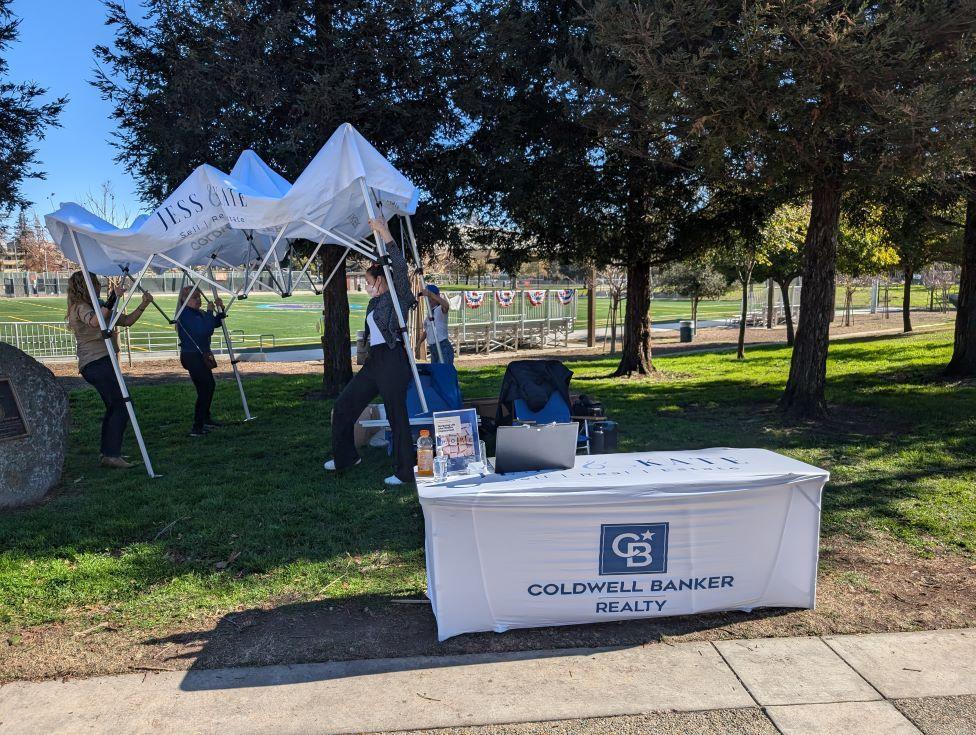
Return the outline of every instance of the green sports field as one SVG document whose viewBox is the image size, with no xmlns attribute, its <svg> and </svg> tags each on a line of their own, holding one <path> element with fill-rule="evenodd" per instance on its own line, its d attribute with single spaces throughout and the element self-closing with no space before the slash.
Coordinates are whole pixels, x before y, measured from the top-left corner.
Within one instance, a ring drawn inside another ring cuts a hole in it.
<svg viewBox="0 0 976 735">
<path fill-rule="evenodd" d="M 317 341 L 322 329 L 320 297 L 305 292 L 285 299 L 269 294 L 253 295 L 245 301 L 238 301 L 231 309 L 228 327 L 238 335 L 247 335 L 246 344 L 294 344 Z M 0 298 L 0 322 L 59 322 L 64 320 L 65 304 L 63 297 Z M 135 350 L 139 351 L 149 338 L 160 341 L 173 339 L 173 329 L 158 311 L 150 307 L 131 331 Z M 652 321 L 659 324 L 690 318 L 691 302 L 684 299 L 667 299 L 659 297 L 654 299 L 651 310 Z M 738 314 L 740 305 L 737 297 L 731 292 L 725 299 L 702 302 L 699 307 L 699 320 L 722 319 Z M 350 293 L 350 328 L 353 333 L 362 328 L 367 295 L 360 293 Z M 608 298 L 598 298 L 596 313 L 597 327 L 604 328 L 610 303 Z M 913 290 L 913 306 L 919 308 L 928 307 L 928 291 L 916 286 Z M 171 316 L 175 309 L 176 295 L 160 295 L 156 302 Z M 586 299 L 582 292 L 578 302 L 578 328 L 585 327 Z M 858 293 L 856 305 L 865 307 L 868 297 L 867 288 Z M 892 308 L 897 308 L 901 293 L 892 293 Z M 843 295 L 838 293 L 838 305 L 843 303 Z"/>
</svg>

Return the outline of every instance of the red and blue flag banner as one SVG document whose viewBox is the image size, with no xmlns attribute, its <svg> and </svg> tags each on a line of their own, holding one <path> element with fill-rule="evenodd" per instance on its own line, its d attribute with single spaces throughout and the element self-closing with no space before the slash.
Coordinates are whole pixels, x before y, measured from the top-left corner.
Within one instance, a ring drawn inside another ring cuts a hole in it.
<svg viewBox="0 0 976 735">
<path fill-rule="evenodd" d="M 531 306 L 536 307 L 542 305 L 546 298 L 547 290 L 526 290 L 525 295 Z"/>
<path fill-rule="evenodd" d="M 464 291 L 464 301 L 468 308 L 473 309 L 479 308 L 483 303 L 487 292 L 483 291 Z"/>
<path fill-rule="evenodd" d="M 499 290 L 494 293 L 499 305 L 504 308 L 508 308 L 513 305 L 516 295 L 516 291 L 512 290 Z"/>
<path fill-rule="evenodd" d="M 572 302 L 575 291 L 575 289 L 564 289 L 562 290 L 557 290 L 557 297 L 561 305 L 568 305 Z"/>
</svg>

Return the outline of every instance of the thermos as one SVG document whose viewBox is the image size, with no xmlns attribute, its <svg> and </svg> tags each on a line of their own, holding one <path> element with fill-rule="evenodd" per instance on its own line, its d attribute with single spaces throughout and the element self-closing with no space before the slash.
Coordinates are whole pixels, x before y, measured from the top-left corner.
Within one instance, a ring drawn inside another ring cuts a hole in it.
<svg viewBox="0 0 976 735">
<path fill-rule="evenodd" d="M 617 423 L 610 420 L 605 420 L 591 424 L 590 433 L 590 451 L 597 454 L 608 453 L 618 450 L 618 438 L 619 432 Z"/>
<path fill-rule="evenodd" d="M 591 424 L 589 435 L 590 454 L 601 454 L 605 453 L 605 437 L 602 422 Z"/>
</svg>

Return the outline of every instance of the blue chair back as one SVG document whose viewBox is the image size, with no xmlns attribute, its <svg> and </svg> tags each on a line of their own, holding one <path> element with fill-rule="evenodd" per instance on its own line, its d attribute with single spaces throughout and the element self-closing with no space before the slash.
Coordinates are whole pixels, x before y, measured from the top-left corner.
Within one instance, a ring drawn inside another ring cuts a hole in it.
<svg viewBox="0 0 976 735">
<path fill-rule="evenodd" d="M 531 421 L 539 424 L 554 423 L 566 423 L 570 421 L 571 412 L 570 408 L 557 390 L 553 390 L 548 399 L 547 403 L 538 411 L 532 411 L 524 399 L 516 398 L 513 403 L 515 421 Z"/>
<path fill-rule="evenodd" d="M 429 416 L 435 411 L 458 410 L 464 408 L 456 368 L 450 364 L 433 363 L 435 364 L 418 364 L 417 368 L 428 406 L 428 410 L 425 414 L 422 410 L 415 383 L 411 380 L 408 386 L 406 396 L 408 413 L 411 418 Z"/>
</svg>

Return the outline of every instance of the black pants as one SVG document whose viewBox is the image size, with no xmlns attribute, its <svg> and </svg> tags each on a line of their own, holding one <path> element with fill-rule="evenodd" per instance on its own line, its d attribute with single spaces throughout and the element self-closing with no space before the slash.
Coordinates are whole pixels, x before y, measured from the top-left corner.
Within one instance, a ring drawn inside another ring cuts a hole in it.
<svg viewBox="0 0 976 735">
<path fill-rule="evenodd" d="M 353 466 L 359 457 L 354 440 L 354 427 L 363 410 L 378 393 L 382 398 L 391 428 L 395 463 L 395 475 L 402 481 L 413 482 L 414 450 L 406 403 L 406 391 L 411 378 L 409 362 L 401 344 L 391 349 L 382 344 L 371 348 L 369 356 L 361 369 L 346 386 L 336 401 L 333 412 L 332 427 L 333 456 L 337 470 Z"/>
<path fill-rule="evenodd" d="M 106 407 L 102 422 L 100 448 L 101 454 L 107 457 L 121 457 L 123 435 L 128 422 L 128 415 L 124 400 L 108 355 L 87 364 L 81 371 L 82 378 L 97 390 Z"/>
<path fill-rule="evenodd" d="M 191 352 L 181 352 L 180 357 L 181 365 L 188 371 L 197 392 L 197 399 L 195 405 L 193 425 L 193 430 L 202 430 L 205 424 L 212 420 L 210 412 L 215 390 L 215 382 L 212 369 L 207 366 L 201 353 Z"/>
</svg>

